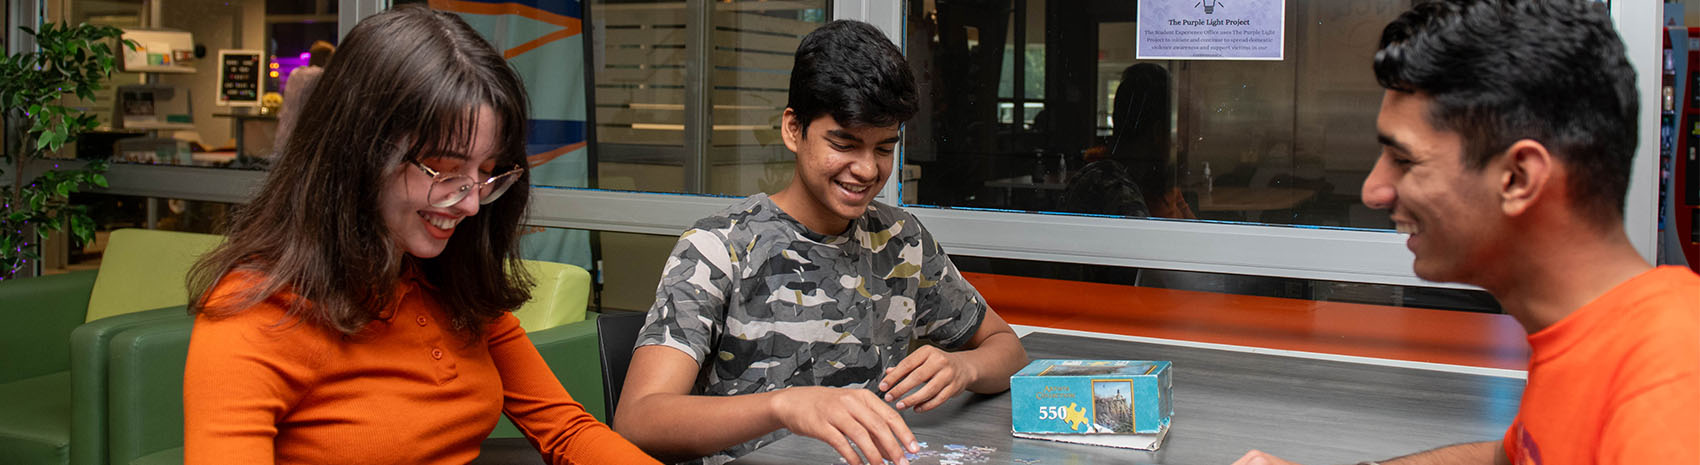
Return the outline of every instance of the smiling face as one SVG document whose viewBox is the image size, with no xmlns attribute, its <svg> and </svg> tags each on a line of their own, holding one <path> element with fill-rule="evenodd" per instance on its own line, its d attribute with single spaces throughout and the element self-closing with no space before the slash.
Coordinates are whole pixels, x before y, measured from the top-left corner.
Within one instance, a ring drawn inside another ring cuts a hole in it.
<svg viewBox="0 0 1700 465">
<path fill-rule="evenodd" d="M 393 169 L 381 194 L 380 207 L 384 221 L 397 247 L 405 254 L 424 259 L 434 258 L 441 253 L 461 221 L 478 213 L 480 196 L 477 189 L 473 189 L 464 199 L 445 207 L 436 207 L 429 204 L 427 194 L 433 183 L 433 178 L 413 163 L 404 161 Z M 497 117 L 489 107 L 482 107 L 477 117 L 477 126 L 470 145 L 462 151 L 452 149 L 421 156 L 420 163 L 444 175 L 459 174 L 481 181 L 490 177 L 495 167 L 495 154 L 500 142 L 497 132 Z"/>
<path fill-rule="evenodd" d="M 1436 129 L 1427 122 L 1432 98 L 1425 95 L 1390 90 L 1385 93 L 1377 122 L 1382 151 L 1373 170 L 1365 181 L 1362 193 L 1362 202 L 1373 208 L 1389 210 L 1399 233 L 1408 235 L 1407 246 L 1415 255 L 1414 270 L 1417 276 L 1430 281 L 1480 283 L 1503 248 L 1495 245 L 1503 235 L 1495 166 L 1493 162 L 1481 169 L 1469 168 L 1464 158 L 1464 140 L 1457 132 Z"/>
<path fill-rule="evenodd" d="M 826 234 L 839 234 L 856 218 L 863 214 L 882 188 L 892 172 L 895 147 L 899 139 L 899 125 L 884 127 L 842 127 L 831 115 L 823 115 L 812 120 L 805 131 L 801 126 L 794 112 L 788 108 L 782 116 L 783 125 L 782 132 L 786 146 L 798 155 L 792 184 L 772 199 L 788 214 L 816 232 Z"/>
</svg>

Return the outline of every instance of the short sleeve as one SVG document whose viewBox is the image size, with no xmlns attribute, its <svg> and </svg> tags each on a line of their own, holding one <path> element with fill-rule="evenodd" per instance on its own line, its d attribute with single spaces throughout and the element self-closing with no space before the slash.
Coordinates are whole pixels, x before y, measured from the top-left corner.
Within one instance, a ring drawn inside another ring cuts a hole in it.
<svg viewBox="0 0 1700 465">
<path fill-rule="evenodd" d="M 1691 374 L 1652 388 L 1617 406 L 1605 425 L 1596 462 L 1600 464 L 1700 463 L 1700 432 L 1700 390 L 1695 388 L 1696 378 Z"/>
<path fill-rule="evenodd" d="M 1693 337 L 1700 326 L 1700 313 L 1696 312 L 1694 296 L 1700 293 L 1700 286 L 1691 274 L 1659 288 L 1655 297 L 1637 302 L 1638 316 L 1613 316 L 1617 318 L 1633 318 L 1634 324 L 1657 329 L 1641 332 L 1632 343 L 1632 347 L 1611 369 L 1612 376 L 1624 384 L 1613 394 L 1593 464 L 1700 464 L 1700 341 Z"/>
<path fill-rule="evenodd" d="M 636 345 L 640 347 L 655 345 L 671 347 L 686 353 L 701 364 L 712 349 L 712 343 L 724 327 L 728 296 L 733 290 L 734 265 L 732 252 L 723 239 L 708 230 L 693 229 L 683 233 L 664 265 L 654 302 L 640 331 Z"/>
<path fill-rule="evenodd" d="M 962 277 L 947 254 L 924 227 L 917 227 L 922 253 L 921 282 L 916 294 L 917 314 L 915 328 L 917 338 L 930 340 L 947 349 L 961 348 L 968 343 L 979 329 L 988 308 L 979 292 Z M 913 218 L 910 218 L 917 225 L 921 224 Z"/>
</svg>

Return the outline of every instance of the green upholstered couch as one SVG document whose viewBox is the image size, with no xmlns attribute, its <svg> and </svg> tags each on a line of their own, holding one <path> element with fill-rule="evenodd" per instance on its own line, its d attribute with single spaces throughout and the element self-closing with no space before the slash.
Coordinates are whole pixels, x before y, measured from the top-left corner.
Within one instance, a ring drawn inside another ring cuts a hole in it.
<svg viewBox="0 0 1700 465">
<path fill-rule="evenodd" d="M 183 312 L 134 314 L 139 311 L 182 305 L 187 301 L 184 275 L 195 260 L 222 240 L 220 236 L 129 229 L 112 232 L 100 270 L 12 280 L 0 282 L 0 463 L 28 465 L 32 464 L 99 463 L 104 451 L 104 398 L 106 346 L 112 336 L 124 329 L 159 319 L 185 319 Z"/>
<path fill-rule="evenodd" d="M 220 236 L 140 230 L 114 231 L 100 270 L 0 282 L 0 464 L 64 464 L 181 463 L 181 381 L 191 321 L 186 311 L 187 293 L 184 278 L 193 260 L 222 241 Z M 531 302 L 515 313 L 554 369 L 576 398 L 586 399 L 586 407 L 601 418 L 601 389 L 594 321 L 587 321 L 588 272 L 570 265 L 527 261 L 528 269 L 538 281 Z M 504 421 L 494 436 L 518 436 L 518 432 Z"/>
<path fill-rule="evenodd" d="M 181 319 L 128 329 L 114 336 L 110 345 L 109 463 L 116 465 L 181 464 L 183 437 L 182 399 L 182 373 L 192 326 L 189 320 Z M 587 312 L 585 320 L 527 333 L 567 390 L 595 416 L 605 422 L 597 335 L 594 312 Z M 504 417 L 491 437 L 520 437 L 520 433 Z"/>
</svg>

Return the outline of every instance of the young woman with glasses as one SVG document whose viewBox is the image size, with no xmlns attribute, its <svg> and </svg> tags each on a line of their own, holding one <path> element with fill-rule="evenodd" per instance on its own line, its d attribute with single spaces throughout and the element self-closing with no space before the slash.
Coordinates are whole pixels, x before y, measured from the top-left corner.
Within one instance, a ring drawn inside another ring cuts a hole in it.
<svg viewBox="0 0 1700 465">
<path fill-rule="evenodd" d="M 509 311 L 528 300 L 531 283 L 519 261 L 517 243 L 529 188 L 525 166 L 526 96 L 519 79 L 503 57 L 455 15 L 417 7 L 402 7 L 364 19 L 349 34 L 310 98 L 265 184 L 235 220 L 227 242 L 199 262 L 190 279 L 196 317 L 184 379 L 185 463 L 468 463 L 504 413 L 552 463 L 655 463 L 582 409 L 561 386 Z"/>
</svg>

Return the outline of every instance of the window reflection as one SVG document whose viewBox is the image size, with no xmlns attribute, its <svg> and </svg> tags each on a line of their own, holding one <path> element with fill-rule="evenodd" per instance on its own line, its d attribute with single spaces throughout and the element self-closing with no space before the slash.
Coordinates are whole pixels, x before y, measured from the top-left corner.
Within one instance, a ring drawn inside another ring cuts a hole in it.
<svg viewBox="0 0 1700 465">
<path fill-rule="evenodd" d="M 1374 120 L 1382 92 L 1368 69 L 1379 29 L 1409 5 L 1409 1 L 1339 2 L 1300 0 L 1287 2 L 1284 61 L 1139 60 L 1135 54 L 1138 3 L 1042 0 L 912 1 L 907 4 L 907 52 L 928 97 L 921 114 L 909 123 L 905 143 L 905 204 L 1077 213 L 1137 217 L 1388 229 L 1387 216 L 1358 204 L 1360 185 L 1375 160 Z"/>
<path fill-rule="evenodd" d="M 172 66 L 118 67 L 92 101 L 81 102 L 83 109 L 98 117 L 99 127 L 81 138 L 74 149 L 79 158 L 107 158 L 119 163 L 160 164 L 252 169 L 263 169 L 276 147 L 277 119 L 274 106 L 291 98 L 282 92 L 294 71 L 308 62 L 310 46 L 316 42 L 332 44 L 336 42 L 338 1 L 303 2 L 285 1 L 212 2 L 196 0 L 160 0 L 156 2 L 124 2 L 73 0 L 66 3 L 60 20 L 114 26 L 130 31 L 156 31 L 141 45 L 170 51 Z M 263 55 L 258 70 L 260 100 L 274 105 L 232 106 L 218 102 L 221 50 L 254 50 Z"/>
<path fill-rule="evenodd" d="M 1150 63 L 1142 63 L 1126 67 L 1115 87 L 1111 133 L 1106 144 L 1089 148 L 1082 159 L 1087 164 L 1067 178 L 1058 210 L 1066 212 L 1193 219 L 1197 216 L 1176 185 L 1170 154 L 1170 135 L 1172 128 L 1170 113 L 1171 76 L 1164 67 Z"/>
<path fill-rule="evenodd" d="M 827 20 L 825 0 L 783 2 L 749 1 L 703 2 L 649 1 L 598 1 L 590 4 L 596 44 L 594 63 L 595 107 L 594 187 L 607 189 L 733 195 L 775 192 L 789 182 L 793 158 L 778 137 L 778 119 L 785 106 L 792 56 L 801 38 Z"/>
</svg>

